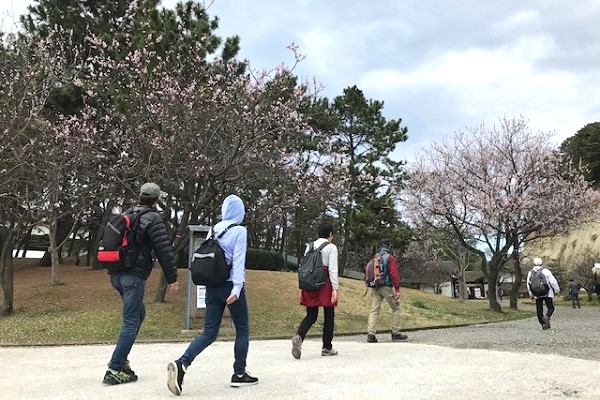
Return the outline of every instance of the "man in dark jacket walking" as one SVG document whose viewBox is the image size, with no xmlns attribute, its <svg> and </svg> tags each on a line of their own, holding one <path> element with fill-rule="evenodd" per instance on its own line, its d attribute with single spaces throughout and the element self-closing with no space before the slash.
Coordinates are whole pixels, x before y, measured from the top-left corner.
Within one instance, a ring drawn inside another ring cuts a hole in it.
<svg viewBox="0 0 600 400">
<path fill-rule="evenodd" d="M 170 287 L 171 294 L 178 293 L 177 272 L 173 250 L 164 222 L 159 214 L 154 208 L 158 202 L 160 194 L 160 187 L 154 183 L 146 183 L 140 188 L 139 204 L 132 211 L 140 213 L 135 245 L 136 249 L 135 256 L 131 267 L 127 270 L 114 273 L 110 273 L 111 284 L 123 299 L 123 322 L 116 345 L 103 380 L 104 385 L 112 385 L 133 382 L 138 378 L 130 366 L 127 358 L 134 343 L 145 316 L 145 308 L 143 300 L 146 280 L 152 271 L 152 250 L 156 255 Z"/>
<path fill-rule="evenodd" d="M 570 278 L 568 286 L 569 295 L 571 299 L 573 308 L 580 308 L 579 292 L 581 288 L 581 285 L 576 281 Z"/>
</svg>

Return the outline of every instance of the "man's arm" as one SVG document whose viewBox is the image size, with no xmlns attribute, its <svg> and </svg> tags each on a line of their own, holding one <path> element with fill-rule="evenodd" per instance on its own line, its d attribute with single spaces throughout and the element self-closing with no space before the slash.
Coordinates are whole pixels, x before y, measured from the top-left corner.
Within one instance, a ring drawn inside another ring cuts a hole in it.
<svg viewBox="0 0 600 400">
<path fill-rule="evenodd" d="M 396 293 L 399 294 L 400 282 L 400 278 L 399 267 L 397 262 L 394 256 L 390 255 L 389 254 L 388 266 L 388 270 L 390 277 L 392 281 L 393 288 L 394 288 Z"/>
<path fill-rule="evenodd" d="M 160 217 L 153 220 L 148 227 L 148 236 L 150 239 L 152 248 L 156 255 L 163 271 L 166 279 L 169 284 L 174 284 L 177 280 L 177 270 L 175 264 L 175 259 L 173 249 L 164 223 Z"/>
</svg>

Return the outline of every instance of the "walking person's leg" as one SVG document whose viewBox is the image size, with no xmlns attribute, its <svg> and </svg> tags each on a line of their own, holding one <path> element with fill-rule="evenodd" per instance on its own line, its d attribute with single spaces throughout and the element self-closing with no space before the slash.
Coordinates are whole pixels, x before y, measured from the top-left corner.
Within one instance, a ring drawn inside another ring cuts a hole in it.
<svg viewBox="0 0 600 400">
<path fill-rule="evenodd" d="M 220 287 L 207 287 L 205 301 L 206 306 L 203 333 L 192 341 L 180 359 L 185 367 L 191 365 L 195 358 L 207 347 L 216 340 L 222 320 L 223 314 L 226 304 L 224 295 L 225 291 Z"/>
<path fill-rule="evenodd" d="M 376 325 L 379 315 L 381 304 L 383 300 L 383 296 L 381 292 L 381 288 L 370 288 L 371 296 L 371 308 L 368 319 L 368 327 L 367 331 L 368 335 L 367 340 L 370 342 L 377 342 L 376 335 Z"/>
<path fill-rule="evenodd" d="M 392 313 L 392 318 L 391 335 L 392 341 L 399 341 L 406 340 L 408 337 L 400 332 L 401 318 L 401 311 L 400 302 L 394 296 L 394 290 L 390 287 L 386 287 L 383 291 L 385 298 L 391 309 Z"/>
<path fill-rule="evenodd" d="M 235 360 L 233 366 L 234 374 L 243 375 L 246 369 L 246 364 L 249 345 L 249 321 L 247 303 L 244 289 L 241 290 L 240 296 L 236 301 L 228 306 L 236 332 L 236 337 L 234 345 L 234 356 Z"/>
<path fill-rule="evenodd" d="M 310 307 L 306 306 L 306 316 L 301 322 L 298 328 L 297 332 L 292 339 L 292 354 L 295 359 L 300 359 L 301 355 L 301 347 L 305 337 L 309 330 L 316 321 L 318 317 L 318 307 Z"/>
<path fill-rule="evenodd" d="M 233 367 L 234 373 L 231 379 L 231 386 L 238 387 L 258 384 L 258 378 L 249 375 L 246 369 L 248 349 L 249 347 L 249 320 L 247 302 L 244 289 L 242 288 L 240 295 L 236 301 L 228 305 L 233 323 L 236 331 L 236 337 L 234 345 L 234 362 Z"/>
<path fill-rule="evenodd" d="M 545 297 L 541 299 L 546 305 L 547 310 L 546 314 L 542 318 L 544 322 L 543 326 L 541 327 L 545 330 L 550 329 L 551 325 L 550 323 L 550 319 L 554 311 L 553 298 L 549 297 Z"/>
<path fill-rule="evenodd" d="M 231 287 L 231 282 L 229 286 L 224 285 L 217 287 L 207 287 L 205 301 L 206 306 L 205 313 L 203 333 L 197 337 L 190 343 L 182 356 L 178 359 L 168 364 L 167 369 L 168 372 L 167 385 L 170 391 L 177 395 L 181 395 L 183 379 L 187 369 L 198 355 L 207 347 L 216 340 L 220 327 L 226 303 L 226 299 L 229 294 Z"/>
<path fill-rule="evenodd" d="M 555 307 L 553 302 L 553 298 L 549 297 L 545 297 L 547 298 L 544 298 L 546 304 L 547 310 L 546 316 L 547 316 L 549 320 L 552 316 L 555 310 Z"/>
<path fill-rule="evenodd" d="M 536 298 L 535 300 L 536 308 L 536 312 L 539 323 L 543 326 L 545 325 L 544 317 L 543 300 L 542 298 Z"/>
<path fill-rule="evenodd" d="M 111 285 L 118 291 L 122 298 L 123 302 L 123 318 L 122 325 L 117 342 L 110 361 L 108 365 L 109 370 L 106 372 L 103 383 L 111 385 L 136 381 L 138 377 L 129 369 L 124 371 L 127 361 L 128 356 L 134 343 L 142 323 L 145 317 L 145 308 L 143 302 L 145 286 L 145 280 L 135 275 L 127 273 L 118 273 L 111 275 Z"/>
<path fill-rule="evenodd" d="M 304 340 L 308 332 L 312 326 L 316 321 L 318 317 L 318 307 L 306 307 L 306 316 L 301 322 L 297 331 L 297 334 Z"/>
<path fill-rule="evenodd" d="M 335 307 L 324 307 L 324 320 L 322 341 L 323 341 L 322 355 L 336 355 L 338 354 L 336 350 L 333 350 L 332 343 L 334 331 Z"/>
</svg>

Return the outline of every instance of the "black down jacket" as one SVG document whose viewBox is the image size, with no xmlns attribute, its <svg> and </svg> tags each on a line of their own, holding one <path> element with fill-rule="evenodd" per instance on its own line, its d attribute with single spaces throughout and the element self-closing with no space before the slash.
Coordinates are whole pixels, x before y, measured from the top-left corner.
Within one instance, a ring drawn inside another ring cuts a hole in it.
<svg viewBox="0 0 600 400">
<path fill-rule="evenodd" d="M 135 243 L 137 254 L 134 264 L 128 272 L 141 277 L 147 279 L 151 272 L 153 264 L 152 255 L 153 250 L 157 258 L 165 275 L 166 279 L 169 284 L 174 283 L 177 279 L 177 270 L 175 264 L 174 252 L 163 220 L 160 214 L 154 208 L 150 211 L 143 213 L 140 217 Z M 151 208 L 146 206 L 136 206 L 133 211 L 141 211 Z"/>
</svg>

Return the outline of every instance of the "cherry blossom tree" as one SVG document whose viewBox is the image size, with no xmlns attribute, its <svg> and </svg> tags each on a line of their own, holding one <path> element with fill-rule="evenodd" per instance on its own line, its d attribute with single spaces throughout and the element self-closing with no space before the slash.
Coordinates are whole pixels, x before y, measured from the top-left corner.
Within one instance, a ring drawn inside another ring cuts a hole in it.
<svg viewBox="0 0 600 400">
<path fill-rule="evenodd" d="M 10 35 L 0 42 L 0 214 L 5 232 L 0 260 L 0 281 L 4 297 L 0 314 L 5 315 L 11 314 L 13 309 L 13 276 L 12 251 L 16 242 L 29 227 L 44 218 L 43 208 L 50 204 L 45 191 L 47 185 L 39 175 L 43 162 L 37 158 L 40 153 L 45 151 L 46 145 L 40 126 L 43 122 L 43 109 L 54 87 L 64 77 L 65 69 L 64 57 L 52 36 L 42 40 L 29 40 Z"/>
<path fill-rule="evenodd" d="M 490 128 L 483 125 L 457 132 L 451 137 L 431 145 L 410 169 L 410 181 L 402 195 L 408 214 L 413 222 L 430 225 L 439 229 L 451 228 L 463 246 L 479 256 L 483 273 L 492 285 L 497 282 L 499 272 L 514 252 L 530 241 L 564 231 L 588 218 L 598 203 L 598 195 L 585 180 L 583 171 L 570 167 L 556 151 L 550 142 L 550 134 L 531 131 L 526 120 L 521 117 L 500 119 L 499 124 Z M 501 312 L 501 307 L 496 298 L 495 290 L 489 290 L 490 309 Z M 521 280 L 518 268 L 515 285 L 519 285 Z M 477 240 L 477 245 L 472 244 L 471 240 Z M 511 290 L 516 297 L 517 290 Z"/>
<path fill-rule="evenodd" d="M 105 168 L 98 177 L 106 182 L 126 183 L 155 180 L 179 208 L 178 213 L 165 212 L 176 216 L 173 225 L 174 246 L 178 251 L 186 245 L 187 225 L 191 223 L 206 222 L 216 208 L 220 196 L 231 190 L 241 191 L 266 177 L 289 176 L 294 167 L 293 138 L 307 132 L 299 108 L 308 97 L 308 85 L 298 85 L 290 69 L 282 65 L 269 70 L 254 71 L 248 63 L 216 57 L 207 61 L 207 53 L 176 46 L 155 46 L 166 39 L 153 33 L 149 35 L 151 42 L 142 48 L 131 42 L 139 36 L 129 32 L 154 31 L 135 15 L 139 11 L 133 6 L 115 28 L 122 33 L 108 42 L 97 36 L 89 36 L 93 56 L 89 61 L 88 82 L 82 83 L 88 89 L 85 95 L 86 107 L 79 117 L 80 130 L 69 132 L 89 144 L 88 148 Z M 197 37 L 199 47 L 210 47 L 210 36 Z M 277 186 L 271 186 L 273 195 L 278 196 Z"/>
</svg>

